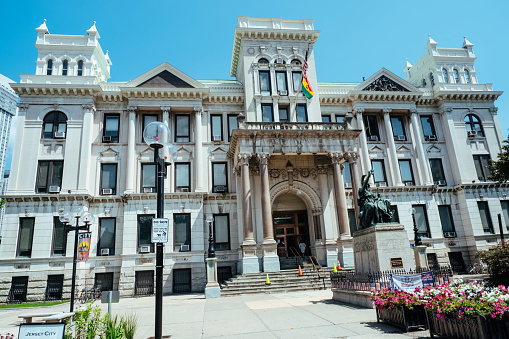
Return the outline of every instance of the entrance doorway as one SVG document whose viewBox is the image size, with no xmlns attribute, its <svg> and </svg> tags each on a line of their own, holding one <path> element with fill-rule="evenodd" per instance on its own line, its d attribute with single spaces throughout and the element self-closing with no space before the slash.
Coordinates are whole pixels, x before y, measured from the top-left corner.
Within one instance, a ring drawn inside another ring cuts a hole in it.
<svg viewBox="0 0 509 339">
<path fill-rule="evenodd" d="M 277 253 L 279 257 L 287 257 L 302 256 L 302 252 L 298 244 L 302 243 L 306 244 L 304 255 L 310 255 L 310 238 L 309 233 L 307 211 L 303 210 L 299 211 L 279 211 L 273 213 L 273 220 L 275 239 L 277 246 Z"/>
</svg>

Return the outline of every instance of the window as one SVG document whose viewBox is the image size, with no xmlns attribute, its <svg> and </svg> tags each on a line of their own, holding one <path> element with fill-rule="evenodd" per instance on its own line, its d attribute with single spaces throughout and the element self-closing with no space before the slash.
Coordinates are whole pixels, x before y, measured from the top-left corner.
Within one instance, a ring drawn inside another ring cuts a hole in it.
<svg viewBox="0 0 509 339">
<path fill-rule="evenodd" d="M 53 64 L 53 60 L 51 59 L 50 58 L 47 62 L 47 75 L 52 75 Z"/>
<path fill-rule="evenodd" d="M 458 69 L 454 69 L 453 71 L 455 82 L 455 83 L 459 83 L 460 82 L 459 78 L 459 74 L 457 70 Z"/>
<path fill-rule="evenodd" d="M 109 195 L 116 194 L 117 167 L 117 164 L 101 164 L 101 190 L 100 195 Z"/>
<path fill-rule="evenodd" d="M 138 215 L 138 249 L 139 253 L 149 253 L 147 252 L 154 253 L 154 246 L 152 242 L 151 236 L 152 232 L 152 220 L 154 217 L 154 215 Z"/>
<path fill-rule="evenodd" d="M 491 175 L 491 173 L 487 166 L 489 165 L 490 156 L 488 155 L 474 155 L 473 158 L 476 171 L 477 175 L 479 181 L 487 181 L 489 176 Z"/>
<path fill-rule="evenodd" d="M 192 291 L 192 278 L 191 280 L 192 273 L 190 268 L 176 269 L 174 267 L 173 272 L 173 288 L 172 292 L 175 294 L 182 293 L 188 293 Z"/>
<path fill-rule="evenodd" d="M 119 128 L 120 116 L 117 114 L 105 114 L 104 118 L 103 141 L 104 142 L 119 142 Z"/>
<path fill-rule="evenodd" d="M 95 274 L 94 285 L 95 288 L 101 290 L 101 292 L 108 291 L 112 291 L 113 289 L 114 272 L 107 272 L 105 273 L 97 273 Z"/>
<path fill-rule="evenodd" d="M 212 163 L 212 182 L 213 186 L 212 191 L 214 193 L 224 193 L 228 192 L 227 179 L 227 164 L 225 163 Z"/>
<path fill-rule="evenodd" d="M 421 116 L 420 118 L 424 137 L 426 141 L 433 141 L 437 139 L 432 116 Z"/>
<path fill-rule="evenodd" d="M 444 233 L 444 237 L 456 237 L 454 224 L 453 221 L 451 207 L 448 205 L 440 205 L 442 206 L 438 206 L 439 214 L 443 232 Z"/>
<path fill-rule="evenodd" d="M 116 218 L 99 218 L 99 238 L 97 248 L 97 256 L 110 255 L 115 255 L 115 240 L 116 222 Z"/>
<path fill-rule="evenodd" d="M 144 271 L 135 271 L 135 281 L 134 294 L 135 296 L 148 295 L 152 295 L 154 292 L 154 270 L 146 270 Z"/>
<path fill-rule="evenodd" d="M 386 182 L 386 180 L 384 164 L 383 160 L 372 160 L 372 168 L 374 171 L 374 182 L 377 183 L 382 182 Z"/>
<path fill-rule="evenodd" d="M 284 106 L 280 105 L 279 108 L 279 121 L 282 122 L 288 122 L 289 120 L 289 110 L 288 106 Z"/>
<path fill-rule="evenodd" d="M 54 227 L 53 230 L 52 251 L 52 255 L 64 256 L 66 255 L 67 233 L 65 229 L 65 225 L 59 220 L 59 217 L 54 217 L 53 222 Z"/>
<path fill-rule="evenodd" d="M 308 122 L 307 113 L 306 105 L 302 105 L 300 104 L 296 106 L 297 120 L 297 122 Z"/>
<path fill-rule="evenodd" d="M 26 301 L 26 297 L 27 293 L 29 277 L 27 276 L 17 276 L 12 278 L 11 287 L 9 291 L 8 299 L 8 303 L 22 303 Z"/>
<path fill-rule="evenodd" d="M 509 230 L 509 201 L 501 201 L 502 215 L 503 213 L 505 223 L 506 225 L 507 230 Z"/>
<path fill-rule="evenodd" d="M 79 59 L 78 64 L 77 76 L 82 76 L 83 74 L 83 62 L 84 61 L 80 60 Z"/>
<path fill-rule="evenodd" d="M 293 59 L 291 62 L 291 65 L 298 66 L 302 65 L 301 64 L 301 61 L 297 59 Z"/>
<path fill-rule="evenodd" d="M 345 123 L 345 116 L 343 115 L 336 115 L 335 117 L 336 123 Z"/>
<path fill-rule="evenodd" d="M 63 60 L 62 65 L 62 74 L 63 76 L 67 76 L 68 72 L 68 60 Z"/>
<path fill-rule="evenodd" d="M 188 192 L 191 190 L 190 183 L 190 163 L 175 163 L 175 183 L 176 191 L 179 192 Z"/>
<path fill-rule="evenodd" d="M 228 140 L 230 143 L 233 130 L 238 129 L 238 126 L 237 115 L 229 115 L 227 116 L 228 120 Z"/>
<path fill-rule="evenodd" d="M 141 189 L 142 193 L 151 193 L 156 192 L 156 165 L 152 163 L 144 163 L 146 164 L 141 164 L 142 175 L 141 184 Z"/>
<path fill-rule="evenodd" d="M 285 72 L 278 72 L 280 71 L 276 72 L 276 83 L 279 95 L 288 95 L 287 78 L 287 73 Z"/>
<path fill-rule="evenodd" d="M 378 120 L 376 115 L 364 115 L 363 118 L 364 126 L 366 134 L 367 140 L 370 141 L 379 141 L 380 137 L 378 127 Z"/>
<path fill-rule="evenodd" d="M 190 214 L 174 214 L 174 245 L 175 251 L 191 251 L 191 225 L 190 218 L 191 220 Z"/>
<path fill-rule="evenodd" d="M 294 92 L 296 93 L 300 92 L 302 83 L 302 72 L 298 71 L 300 72 L 292 72 L 292 76 L 293 88 Z"/>
<path fill-rule="evenodd" d="M 230 250 L 230 237 L 229 218 L 229 214 L 214 214 L 214 247 L 216 251 Z"/>
<path fill-rule="evenodd" d="M 273 108 L 272 104 L 263 104 L 261 105 L 262 111 L 262 121 L 265 122 L 272 122 L 274 121 L 273 112 Z"/>
<path fill-rule="evenodd" d="M 412 206 L 415 211 L 414 216 L 414 221 L 417 228 L 417 232 L 421 237 L 425 237 L 430 238 L 431 236 L 429 230 L 429 225 L 427 217 L 425 205 L 414 205 Z"/>
<path fill-rule="evenodd" d="M 440 159 L 430 159 L 430 166 L 433 180 L 436 185 L 444 186 L 446 184 L 445 180 L 445 176 L 442 164 L 442 160 Z"/>
<path fill-rule="evenodd" d="M 448 73 L 446 69 L 443 69 L 442 71 L 444 79 L 444 83 L 448 83 L 449 81 L 448 77 Z"/>
<path fill-rule="evenodd" d="M 44 117 L 43 122 L 43 134 L 42 139 L 48 139 L 57 138 L 62 139 L 66 137 L 66 132 L 67 118 L 64 113 L 54 111 L 49 113 Z"/>
<path fill-rule="evenodd" d="M 146 114 L 141 118 L 143 119 L 141 135 L 141 140 L 144 144 L 143 136 L 143 132 L 145 131 L 146 126 L 153 122 L 159 121 L 158 120 L 158 115 L 150 114 Z"/>
<path fill-rule="evenodd" d="M 406 140 L 406 136 L 404 127 L 403 118 L 402 116 L 395 116 L 397 117 L 392 117 L 390 118 L 392 127 L 392 129 L 394 140 L 399 141 L 404 141 Z"/>
<path fill-rule="evenodd" d="M 466 116 L 464 120 L 467 132 L 468 133 L 470 132 L 479 137 L 484 137 L 485 135 L 484 136 L 482 125 L 478 118 L 474 115 L 470 114 Z"/>
<path fill-rule="evenodd" d="M 429 75 L 431 83 L 432 88 L 435 84 L 433 73 L 430 73 Z"/>
<path fill-rule="evenodd" d="M 415 185 L 415 184 L 412 171 L 411 160 L 399 160 L 399 165 L 401 177 L 402 180 L 405 185 Z"/>
<path fill-rule="evenodd" d="M 465 80 L 467 84 L 470 84 L 471 80 L 470 79 L 470 75 L 468 70 L 466 69 L 464 70 Z"/>
<path fill-rule="evenodd" d="M 212 141 L 222 141 L 223 139 L 222 124 L 222 115 L 211 115 L 211 135 Z"/>
<path fill-rule="evenodd" d="M 357 217 L 354 209 L 348 209 L 348 217 L 350 233 L 352 236 L 357 230 Z"/>
<path fill-rule="evenodd" d="M 399 213 L 398 210 L 397 205 L 392 205 L 390 206 L 390 210 L 392 213 L 392 217 L 390 221 L 392 223 L 400 223 L 399 217 Z"/>
<path fill-rule="evenodd" d="M 258 60 L 258 63 L 261 64 L 268 65 L 269 63 L 269 61 L 267 59 L 263 58 L 262 58 Z"/>
<path fill-rule="evenodd" d="M 270 96 L 271 92 L 270 77 L 270 72 L 268 71 L 259 71 L 260 91 L 262 95 Z"/>
<path fill-rule="evenodd" d="M 493 225 L 489 209 L 488 202 L 484 201 L 478 201 L 477 203 L 478 205 L 481 221 L 484 232 L 485 233 L 489 233 L 493 234 L 494 233 L 493 229 Z"/>
<path fill-rule="evenodd" d="M 61 189 L 63 166 L 63 161 L 39 161 L 38 171 L 37 178 L 37 184 L 36 189 L 37 193 L 59 193 Z"/>
<path fill-rule="evenodd" d="M 176 133 L 175 142 L 190 142 L 190 116 L 188 115 L 175 115 L 175 129 Z"/>
<path fill-rule="evenodd" d="M 327 123 L 331 122 L 331 118 L 330 115 L 322 115 L 322 122 Z"/>
<path fill-rule="evenodd" d="M 62 298 L 63 284 L 64 276 L 65 275 L 62 274 L 58 275 L 48 275 L 47 279 L 47 283 L 45 296 L 45 300 L 48 301 L 61 300 Z"/>
<path fill-rule="evenodd" d="M 17 257 L 31 257 L 32 252 L 33 236 L 34 230 L 35 218 L 20 218 L 20 226 L 18 238 L 18 244 Z"/>
<path fill-rule="evenodd" d="M 342 172 L 344 184 L 345 184 L 345 187 L 352 187 L 352 184 L 351 175 L 349 162 L 343 162 L 344 168 Z"/>
</svg>

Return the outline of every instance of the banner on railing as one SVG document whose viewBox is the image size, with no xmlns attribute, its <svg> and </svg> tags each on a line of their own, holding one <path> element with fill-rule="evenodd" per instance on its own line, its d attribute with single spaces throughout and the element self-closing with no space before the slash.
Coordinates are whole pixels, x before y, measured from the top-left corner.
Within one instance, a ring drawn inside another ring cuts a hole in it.
<svg viewBox="0 0 509 339">
<path fill-rule="evenodd" d="M 433 286 L 434 281 L 432 272 L 425 272 L 418 274 L 409 274 L 405 275 L 389 274 L 388 276 L 390 283 L 391 289 L 393 290 L 397 289 L 408 292 L 413 292 L 416 287 Z"/>
</svg>

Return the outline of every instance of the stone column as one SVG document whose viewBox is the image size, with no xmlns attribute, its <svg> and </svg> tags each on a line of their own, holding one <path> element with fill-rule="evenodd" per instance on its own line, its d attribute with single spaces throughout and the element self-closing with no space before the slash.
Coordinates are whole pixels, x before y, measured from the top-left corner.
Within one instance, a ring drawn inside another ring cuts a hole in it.
<svg viewBox="0 0 509 339">
<path fill-rule="evenodd" d="M 411 127 L 413 132 L 414 140 L 412 141 L 417 151 L 417 156 L 416 163 L 420 168 L 422 175 L 421 179 L 422 179 L 424 185 L 429 185 L 433 184 L 430 167 L 425 155 L 423 148 L 423 139 L 421 135 L 421 131 L 419 127 L 418 115 L 416 109 L 411 109 Z"/>
<path fill-rule="evenodd" d="M 369 155 L 369 151 L 367 142 L 367 138 L 364 125 L 362 113 L 364 112 L 364 108 L 358 108 L 354 111 L 357 121 L 357 126 L 360 131 L 361 129 L 361 134 L 359 135 L 359 139 L 361 148 L 362 164 L 362 172 L 367 174 L 367 172 L 372 168 L 371 163 Z"/>
<path fill-rule="evenodd" d="M 25 154 L 23 145 L 23 139 L 25 131 L 25 122 L 27 111 L 30 105 L 26 103 L 18 103 L 17 128 L 16 138 L 14 146 L 14 154 Z M 22 156 L 14 156 L 12 159 L 11 169 L 9 181 L 10 182 L 9 186 L 18 189 L 25 186 L 21 185 L 21 181 L 26 183 L 26 177 L 21 173 L 25 173 L 21 169 L 22 166 L 23 168 L 24 160 Z M 33 190 L 33 185 L 31 189 Z M 34 174 L 36 173 L 34 170 Z"/>
<path fill-rule="evenodd" d="M 252 155 L 248 153 L 243 153 L 238 155 L 238 162 L 240 163 L 241 171 L 242 197 L 242 216 L 244 236 L 244 240 L 241 246 L 243 251 L 242 268 L 243 273 L 254 273 L 259 272 L 258 258 L 256 255 L 256 244 L 254 240 L 251 210 L 251 192 L 249 170 L 249 161 Z"/>
<path fill-rule="evenodd" d="M 327 267 L 333 267 L 337 262 L 338 251 L 337 246 L 337 239 L 339 235 L 339 231 L 337 227 L 333 227 L 335 214 L 333 207 L 335 204 L 331 201 L 331 197 L 329 192 L 328 177 L 328 165 L 317 165 L 320 193 L 320 197 L 322 202 L 323 214 L 321 215 L 322 231 L 322 237 L 324 245 L 324 254 Z"/>
<path fill-rule="evenodd" d="M 358 190 L 360 186 L 360 180 L 357 168 L 357 160 L 359 157 L 358 153 L 354 152 L 348 152 L 347 156 L 346 158 L 349 164 L 350 168 L 351 177 L 352 183 L 352 191 L 353 197 L 352 197 L 354 209 L 355 209 L 355 215 L 358 216 L 360 209 L 357 202 L 358 196 Z M 357 225 L 357 221 L 356 219 L 356 223 Z"/>
<path fill-rule="evenodd" d="M 206 192 L 204 181 L 206 176 L 203 173 L 204 166 L 202 157 L 202 118 L 203 110 L 202 106 L 194 106 L 195 116 L 195 146 L 194 169 L 196 181 L 196 185 L 195 192 Z"/>
<path fill-rule="evenodd" d="M 82 105 L 84 112 L 83 119 L 82 136 L 80 148 L 81 150 L 80 162 L 78 168 L 78 193 L 86 193 L 90 192 L 89 182 L 90 174 L 91 150 L 91 146 L 93 138 L 93 122 L 94 118 L 95 106 L 91 103 L 89 104 L 84 104 Z"/>
<path fill-rule="evenodd" d="M 397 186 L 403 186 L 400 173 L 397 153 L 394 140 L 394 136 L 392 130 L 392 126 L 390 120 L 390 113 L 392 110 L 392 108 L 383 108 L 384 116 L 384 123 L 386 131 L 388 145 L 389 150 L 390 168 L 389 172 L 392 174 L 392 178 L 393 180 L 392 185 Z"/>
<path fill-rule="evenodd" d="M 129 117 L 128 124 L 128 130 L 127 151 L 126 174 L 126 188 L 124 193 L 129 194 L 134 193 L 135 179 L 134 174 L 136 170 L 135 153 L 136 139 L 135 141 L 136 123 L 136 106 L 128 106 Z"/>
<path fill-rule="evenodd" d="M 279 258 L 277 254 L 277 245 L 274 238 L 273 224 L 271 206 L 268 167 L 268 161 L 271 155 L 267 153 L 258 153 L 257 155 L 259 162 L 261 185 L 261 208 L 262 212 L 263 234 L 264 239 L 261 246 L 263 253 L 263 271 L 268 272 L 279 271 L 280 269 Z"/>
</svg>

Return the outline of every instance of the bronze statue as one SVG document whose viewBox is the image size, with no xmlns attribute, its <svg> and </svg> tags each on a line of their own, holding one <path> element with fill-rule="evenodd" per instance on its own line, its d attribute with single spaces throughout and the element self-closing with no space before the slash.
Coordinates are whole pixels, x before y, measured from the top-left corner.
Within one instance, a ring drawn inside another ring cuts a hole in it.
<svg viewBox="0 0 509 339">
<path fill-rule="evenodd" d="M 369 191 L 370 186 L 369 181 L 370 176 L 374 173 L 373 169 L 369 171 L 367 176 L 363 174 L 362 181 L 362 185 L 358 192 L 358 201 L 357 201 L 360 211 L 358 218 L 360 219 L 359 228 L 362 229 L 381 223 L 390 223 L 393 213 L 390 209 L 390 201 L 387 199 L 382 199 L 379 193 L 376 195 Z"/>
</svg>

